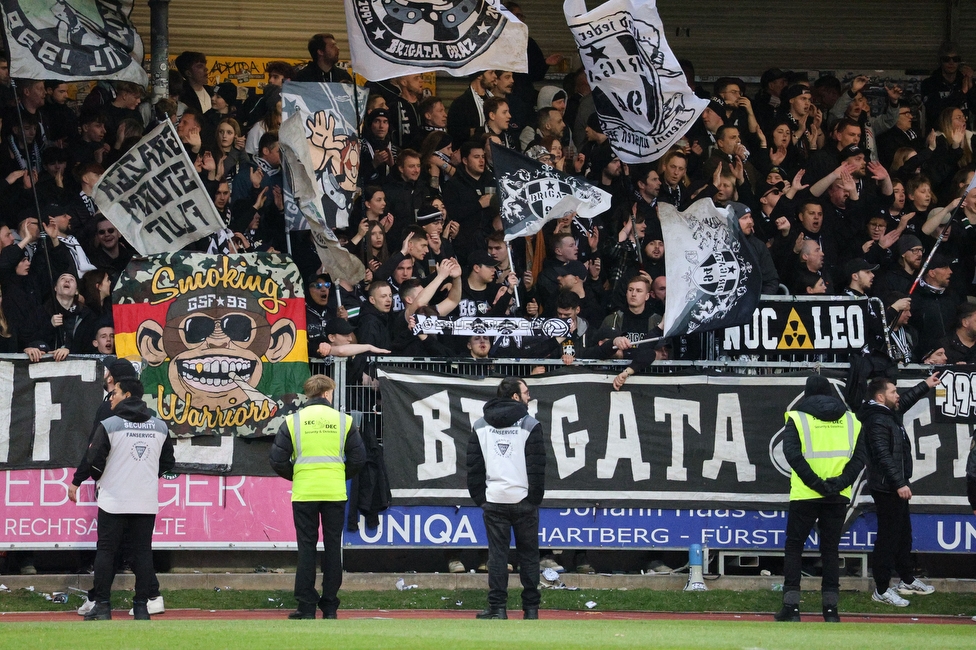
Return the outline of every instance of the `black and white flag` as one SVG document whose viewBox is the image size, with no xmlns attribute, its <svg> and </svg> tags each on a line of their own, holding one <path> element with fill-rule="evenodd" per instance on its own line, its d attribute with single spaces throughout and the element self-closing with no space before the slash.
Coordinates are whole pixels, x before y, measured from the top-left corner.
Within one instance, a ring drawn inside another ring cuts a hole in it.
<svg viewBox="0 0 976 650">
<path fill-rule="evenodd" d="M 491 151 L 501 209 L 501 217 L 506 241 L 538 233 L 546 222 L 563 217 L 574 212 L 581 218 L 591 219 L 611 208 L 611 195 L 576 177 L 571 176 L 508 148 L 491 143 Z"/>
<path fill-rule="evenodd" d="M 75 81 L 103 79 L 130 81 L 146 87 L 149 78 L 142 66 L 144 51 L 141 39 L 129 18 L 134 0 L 56 0 L 52 2 L 39 2 L 35 0 L 2 0 L 3 17 L 10 57 L 10 76 L 32 79 Z"/>
<path fill-rule="evenodd" d="M 357 73 L 373 81 L 436 70 L 446 71 L 453 76 L 464 76 L 490 68 L 516 72 L 527 72 L 527 27 L 501 6 L 501 0 L 439 0 L 424 2 L 408 0 L 345 0 L 345 11 L 352 65 Z"/>
<path fill-rule="evenodd" d="M 655 0 L 611 0 L 588 12 L 584 0 L 564 0 L 564 14 L 577 43 L 603 130 L 621 161 L 630 164 L 649 162 L 659 158 L 688 131 L 707 105 L 707 101 L 696 96 L 688 86 L 679 63 L 667 43 Z"/>
<path fill-rule="evenodd" d="M 93 198 L 100 211 L 110 220 L 140 255 L 172 252 L 224 228 L 224 224 L 182 144 L 171 121 L 165 120 L 137 143 L 103 174 L 94 187 Z"/>
<path fill-rule="evenodd" d="M 662 328 L 665 337 L 738 325 L 751 321 L 761 293 L 761 274 L 752 250 L 740 240 L 742 235 L 734 209 L 716 207 L 710 198 L 695 201 L 685 212 L 679 212 L 672 204 L 658 203 L 658 211 L 666 250 L 667 300 Z"/>
</svg>

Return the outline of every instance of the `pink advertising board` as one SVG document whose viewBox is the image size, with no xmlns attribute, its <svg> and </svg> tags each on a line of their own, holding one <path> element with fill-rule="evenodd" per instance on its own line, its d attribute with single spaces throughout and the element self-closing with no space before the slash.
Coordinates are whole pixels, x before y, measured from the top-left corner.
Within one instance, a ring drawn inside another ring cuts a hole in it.
<svg viewBox="0 0 976 650">
<path fill-rule="evenodd" d="M 160 479 L 159 488 L 160 511 L 157 516 L 153 544 L 156 549 L 296 549 L 290 500 L 291 482 L 275 477 L 181 475 L 172 480 Z M 0 472 L 0 549 L 94 548 L 97 538 L 97 507 L 94 497 L 94 482 L 88 481 L 80 487 L 78 504 L 68 501 L 67 491 L 74 469 L 16 470 Z"/>
</svg>

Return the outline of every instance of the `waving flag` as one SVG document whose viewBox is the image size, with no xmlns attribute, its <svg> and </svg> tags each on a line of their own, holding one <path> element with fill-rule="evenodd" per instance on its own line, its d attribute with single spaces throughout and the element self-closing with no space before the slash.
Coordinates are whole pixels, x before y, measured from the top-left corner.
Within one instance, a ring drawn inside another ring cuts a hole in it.
<svg viewBox="0 0 976 650">
<path fill-rule="evenodd" d="M 103 79 L 131 81 L 146 86 L 149 78 L 142 66 L 144 51 L 142 41 L 129 19 L 134 0 L 57 0 L 53 2 L 38 2 L 34 0 L 2 0 L 3 17 L 10 57 L 10 76 L 34 79 L 77 81 Z"/>
<path fill-rule="evenodd" d="M 443 70 L 454 76 L 464 76 L 487 69 L 498 69 L 516 72 L 527 72 L 528 28 L 501 6 L 500 0 L 438 0 L 423 2 L 412 0 L 345 0 L 345 12 L 353 69 L 367 79 L 374 81 L 435 70 Z"/>
<path fill-rule="evenodd" d="M 761 275 L 752 250 L 741 242 L 742 234 L 734 208 L 719 208 L 708 198 L 696 201 L 684 212 L 679 212 L 672 204 L 658 203 L 658 210 L 666 251 L 667 301 L 662 327 L 665 337 L 743 324 L 751 319 L 761 294 Z"/>
<path fill-rule="evenodd" d="M 621 161 L 630 164 L 650 162 L 659 158 L 686 133 L 707 105 L 707 101 L 696 96 L 688 86 L 679 63 L 667 43 L 655 0 L 611 0 L 588 12 L 584 0 L 565 0 L 564 12 L 580 53 L 603 130 Z"/>
<path fill-rule="evenodd" d="M 574 212 L 581 218 L 591 219 L 609 209 L 612 195 L 578 178 L 566 174 L 524 155 L 502 146 L 490 143 L 501 209 L 501 216 L 506 241 L 538 233 L 546 222 L 563 217 Z"/>
</svg>

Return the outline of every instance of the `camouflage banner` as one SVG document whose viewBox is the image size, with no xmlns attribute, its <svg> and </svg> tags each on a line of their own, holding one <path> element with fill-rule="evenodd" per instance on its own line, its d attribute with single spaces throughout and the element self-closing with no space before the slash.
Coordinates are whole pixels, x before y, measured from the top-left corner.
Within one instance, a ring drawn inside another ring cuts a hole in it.
<svg viewBox="0 0 976 650">
<path fill-rule="evenodd" d="M 289 257 L 279 254 L 208 255 L 196 253 L 174 253 L 132 260 L 113 293 L 117 353 L 120 358 L 142 359 L 146 404 L 179 436 L 232 436 L 251 437 L 273 435 L 285 416 L 297 405 L 303 382 L 309 375 L 305 326 L 305 306 L 301 276 Z"/>
</svg>

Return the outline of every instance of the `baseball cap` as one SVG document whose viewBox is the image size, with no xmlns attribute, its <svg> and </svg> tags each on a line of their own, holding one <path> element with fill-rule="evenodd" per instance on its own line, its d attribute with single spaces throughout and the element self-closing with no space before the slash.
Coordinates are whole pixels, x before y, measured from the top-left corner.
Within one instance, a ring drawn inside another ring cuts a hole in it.
<svg viewBox="0 0 976 650">
<path fill-rule="evenodd" d="M 843 161 L 851 157 L 857 156 L 865 153 L 864 150 L 857 145 L 852 144 L 846 147 L 840 151 L 840 160 Z"/>
<path fill-rule="evenodd" d="M 355 330 L 351 324 L 346 319 L 340 318 L 335 318 L 327 323 L 325 331 L 326 335 L 351 335 Z"/>
<path fill-rule="evenodd" d="M 811 91 L 809 87 L 799 84 L 795 84 L 790 86 L 783 92 L 782 101 L 787 102 L 796 97 L 806 94 L 811 94 Z"/>
<path fill-rule="evenodd" d="M 490 266 L 495 267 L 498 265 L 498 261 L 493 258 L 487 251 L 477 250 L 468 255 L 468 263 L 472 266 L 478 265 L 483 266 Z"/>
<path fill-rule="evenodd" d="M 557 269 L 556 273 L 558 278 L 569 275 L 574 275 L 584 281 L 587 276 L 587 270 L 584 264 L 577 260 L 567 262 Z"/>
<path fill-rule="evenodd" d="M 861 258 L 857 258 L 848 261 L 844 266 L 844 277 L 848 278 L 854 273 L 862 271 L 875 271 L 879 268 L 878 265 L 872 265 L 863 259 Z"/>
</svg>

